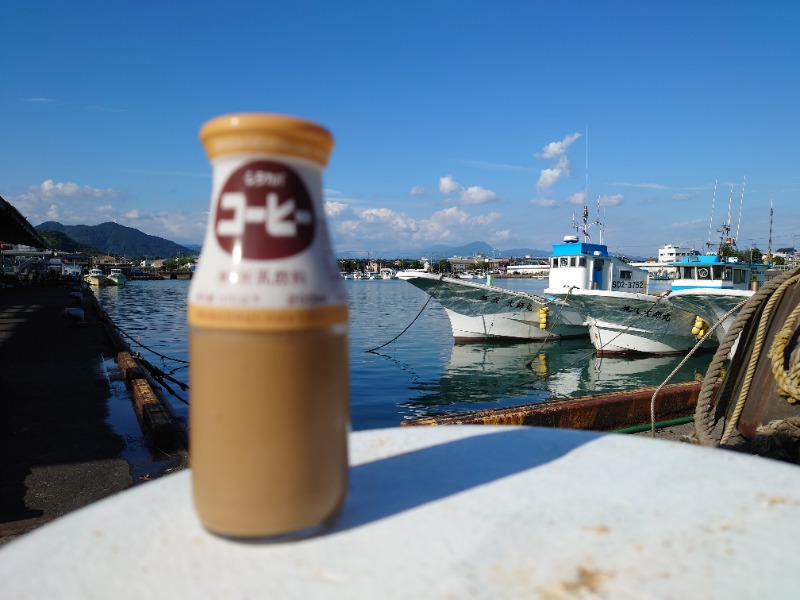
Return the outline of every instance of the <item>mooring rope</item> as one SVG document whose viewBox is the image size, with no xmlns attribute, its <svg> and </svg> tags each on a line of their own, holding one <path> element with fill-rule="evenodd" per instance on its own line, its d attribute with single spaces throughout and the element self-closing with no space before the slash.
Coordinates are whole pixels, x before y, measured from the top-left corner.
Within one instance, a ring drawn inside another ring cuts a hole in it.
<svg viewBox="0 0 800 600">
<path fill-rule="evenodd" d="M 695 438 L 701 445 L 712 446 L 718 445 L 718 441 L 714 438 L 713 431 L 716 425 L 714 417 L 715 405 L 713 401 L 717 394 L 717 384 L 720 378 L 725 363 L 735 342 L 768 297 L 783 284 L 789 281 L 796 282 L 800 276 L 794 272 L 787 272 L 768 282 L 757 291 L 745 303 L 731 325 L 724 340 L 720 344 L 705 374 L 696 406 L 695 415 Z M 754 351 L 751 356 L 751 367 L 754 371 L 754 361 L 758 361 L 758 354 Z M 741 407 L 736 415 L 736 422 L 741 411 Z"/>
<path fill-rule="evenodd" d="M 417 314 L 405 328 L 392 339 L 378 346 L 365 351 L 371 353 L 375 352 L 392 343 L 401 337 L 418 319 L 433 298 L 433 294 L 428 294 L 428 298 Z M 444 276 L 445 275 L 441 275 L 438 280 L 434 290 L 438 288 Z"/>
<path fill-rule="evenodd" d="M 686 363 L 689 359 L 727 318 L 732 315 L 744 305 L 750 299 L 748 298 L 740 302 L 709 328 L 706 332 L 696 343 L 693 347 L 681 361 L 658 387 L 654 392 L 651 398 L 650 410 L 651 424 L 651 437 L 655 437 L 656 424 L 655 407 L 655 402 L 658 395 L 662 389 L 678 372 Z"/>
<path fill-rule="evenodd" d="M 786 279 L 779 284 L 768 300 L 759 321 L 755 342 L 748 365 L 737 403 L 724 431 L 723 435 L 720 441 L 720 445 L 726 444 L 737 425 L 747 397 L 758 362 L 767 332 L 767 328 L 772 316 L 773 311 L 789 286 L 800 279 L 800 273 Z"/>
<path fill-rule="evenodd" d="M 798 304 L 786 320 L 780 331 L 776 333 L 768 355 L 771 362 L 773 375 L 778 385 L 778 390 L 780 394 L 786 397 L 789 403 L 793 404 L 800 400 L 800 366 L 799 353 L 792 362 L 790 356 L 786 358 L 786 350 L 790 342 L 796 333 L 795 323 L 800 313 L 800 304 Z M 788 370 L 783 366 L 790 361 Z"/>
<path fill-rule="evenodd" d="M 138 346 L 165 360 L 172 361 L 188 365 L 189 361 L 164 355 L 140 342 L 140 341 L 134 338 L 117 325 L 112 320 L 108 319 L 109 323 L 123 335 L 134 342 Z"/>
</svg>

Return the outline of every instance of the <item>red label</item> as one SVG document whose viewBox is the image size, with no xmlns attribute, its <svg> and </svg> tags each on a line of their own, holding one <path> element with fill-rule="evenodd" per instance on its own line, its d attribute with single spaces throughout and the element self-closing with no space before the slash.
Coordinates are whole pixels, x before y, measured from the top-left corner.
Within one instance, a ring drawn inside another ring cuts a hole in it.
<svg viewBox="0 0 800 600">
<path fill-rule="evenodd" d="M 269 161 L 255 161 L 242 166 L 230 175 L 217 198 L 215 229 L 216 238 L 223 249 L 232 255 L 238 246 L 241 250 L 241 258 L 258 260 L 287 258 L 305 250 L 313 241 L 316 223 L 312 199 L 300 176 L 285 164 Z"/>
</svg>

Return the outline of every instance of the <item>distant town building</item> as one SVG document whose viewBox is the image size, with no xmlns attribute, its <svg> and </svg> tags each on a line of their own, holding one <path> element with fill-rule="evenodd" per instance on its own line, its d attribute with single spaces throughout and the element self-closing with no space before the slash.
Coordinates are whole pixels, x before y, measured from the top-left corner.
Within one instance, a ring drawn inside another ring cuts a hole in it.
<svg viewBox="0 0 800 600">
<path fill-rule="evenodd" d="M 685 257 L 699 254 L 694 248 L 678 247 L 671 244 L 666 244 L 658 249 L 658 262 L 661 263 L 678 262 L 682 261 Z"/>
</svg>

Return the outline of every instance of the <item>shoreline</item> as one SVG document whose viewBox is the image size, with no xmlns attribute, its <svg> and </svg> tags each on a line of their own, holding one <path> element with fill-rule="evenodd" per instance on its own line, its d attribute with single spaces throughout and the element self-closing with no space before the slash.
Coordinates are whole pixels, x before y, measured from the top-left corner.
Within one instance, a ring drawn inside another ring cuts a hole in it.
<svg viewBox="0 0 800 600">
<path fill-rule="evenodd" d="M 178 428 L 170 445 L 156 446 L 139 424 L 133 389 L 126 384 L 117 357 L 129 349 L 115 332 L 90 289 L 63 281 L 45 281 L 38 285 L 0 288 L 0 456 L 0 545 L 62 515 L 123 490 L 188 466 L 185 439 Z M 147 381 L 154 401 L 160 402 L 157 388 Z"/>
</svg>

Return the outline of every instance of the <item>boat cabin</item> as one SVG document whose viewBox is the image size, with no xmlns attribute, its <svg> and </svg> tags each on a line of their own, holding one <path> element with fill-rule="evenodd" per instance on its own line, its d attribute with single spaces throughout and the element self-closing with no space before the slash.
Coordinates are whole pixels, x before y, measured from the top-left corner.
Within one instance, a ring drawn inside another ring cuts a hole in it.
<svg viewBox="0 0 800 600">
<path fill-rule="evenodd" d="M 633 292 L 647 292 L 647 271 L 631 265 L 619 258 L 610 256 L 605 245 L 578 241 L 577 236 L 565 236 L 563 244 L 553 244 L 553 254 L 550 259 L 549 281 L 548 288 L 576 287 L 583 289 L 594 289 Z"/>
<path fill-rule="evenodd" d="M 675 276 L 671 286 L 673 290 L 695 288 L 740 289 L 746 290 L 751 288 L 751 283 L 759 286 L 764 283 L 766 265 L 740 262 L 737 257 L 712 255 L 702 255 L 700 256 L 688 256 L 678 263 L 670 263 L 676 267 Z"/>
</svg>

